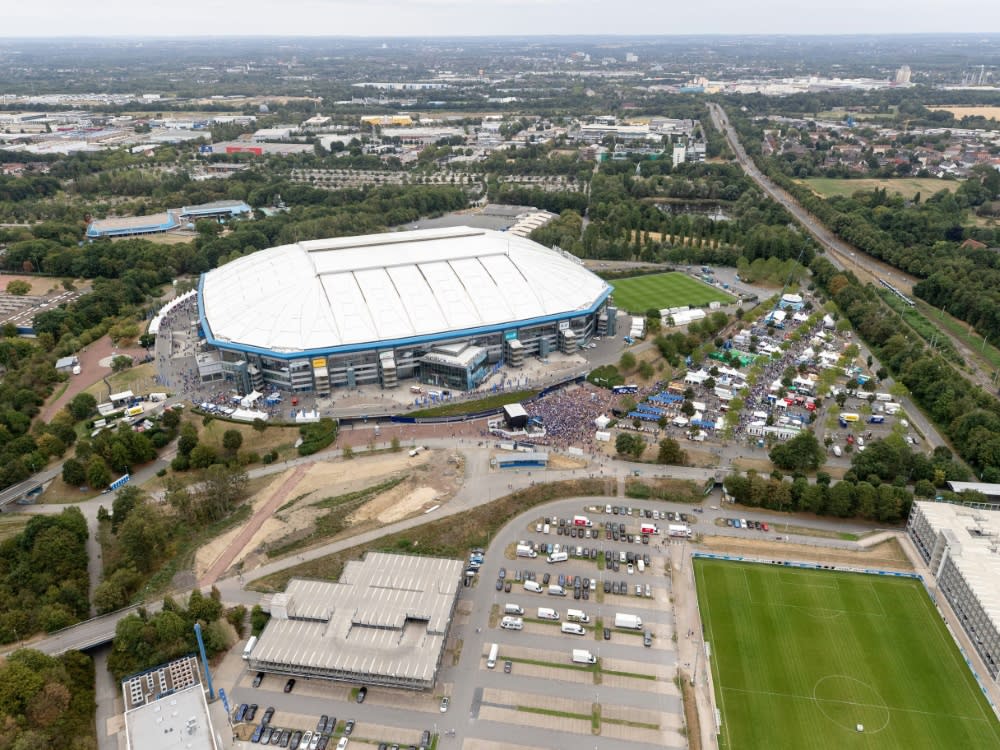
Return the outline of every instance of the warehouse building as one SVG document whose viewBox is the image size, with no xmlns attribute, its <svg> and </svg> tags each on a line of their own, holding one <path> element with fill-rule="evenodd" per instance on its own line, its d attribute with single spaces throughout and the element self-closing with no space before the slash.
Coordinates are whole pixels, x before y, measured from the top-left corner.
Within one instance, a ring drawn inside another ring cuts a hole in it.
<svg viewBox="0 0 1000 750">
<path fill-rule="evenodd" d="M 460 391 L 475 388 L 497 363 L 519 368 L 527 355 L 545 358 L 558 351 L 572 354 L 596 335 L 608 335 L 615 311 L 606 304 L 612 288 L 571 255 L 507 233 L 467 227 L 453 227 L 301 242 L 263 250 L 231 262 L 202 276 L 198 296 L 200 327 L 208 345 L 220 351 L 226 375 L 241 384 L 253 373 L 249 386 L 261 390 L 269 386 L 323 394 L 337 388 L 374 384 L 391 389 L 407 378 Z"/>
<path fill-rule="evenodd" d="M 125 709 L 124 715 L 127 750 L 173 750 L 177 748 L 188 750 L 218 750 L 223 746 L 216 741 L 217 734 L 213 727 L 197 662 L 194 657 L 187 656 L 122 680 L 121 686 Z"/>
<path fill-rule="evenodd" d="M 284 592 L 271 598 L 270 619 L 250 657 L 250 669 L 289 675 L 422 690 L 433 688 L 457 601 L 464 564 L 455 560 L 369 552 L 362 561 L 348 561 L 338 583 L 293 578 Z"/>
<path fill-rule="evenodd" d="M 1000 673 L 1000 511 L 945 503 L 920 501 L 913 504 L 907 526 L 908 534 L 938 582 L 938 588 L 947 600 L 994 681 Z"/>
</svg>

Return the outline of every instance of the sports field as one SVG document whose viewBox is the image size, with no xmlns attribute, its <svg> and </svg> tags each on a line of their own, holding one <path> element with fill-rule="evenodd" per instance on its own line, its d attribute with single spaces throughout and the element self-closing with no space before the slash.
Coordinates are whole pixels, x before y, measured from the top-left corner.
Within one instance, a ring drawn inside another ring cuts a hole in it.
<svg viewBox="0 0 1000 750">
<path fill-rule="evenodd" d="M 899 193 L 905 199 L 911 199 L 919 192 L 925 199 L 942 190 L 956 191 L 961 181 L 932 178 L 904 178 L 882 179 L 867 178 L 853 179 L 829 178 L 807 178 L 799 181 L 824 198 L 839 196 L 849 197 L 859 191 L 872 191 L 876 189 L 885 189 L 888 194 Z"/>
<path fill-rule="evenodd" d="M 688 305 L 695 307 L 707 305 L 710 301 L 719 301 L 725 304 L 732 301 L 733 297 L 720 290 L 678 272 L 670 272 L 623 279 L 612 282 L 615 303 L 621 309 L 633 314 L 643 314 L 651 308 L 660 309 Z"/>
<path fill-rule="evenodd" d="M 722 716 L 720 747 L 729 750 L 827 750 L 834 748 L 877 750 L 953 748 L 968 750 L 1000 747 L 1000 725 L 920 582 L 916 580 L 698 559 L 694 567 L 706 641 L 711 644 L 711 664 L 718 707 Z"/>
</svg>

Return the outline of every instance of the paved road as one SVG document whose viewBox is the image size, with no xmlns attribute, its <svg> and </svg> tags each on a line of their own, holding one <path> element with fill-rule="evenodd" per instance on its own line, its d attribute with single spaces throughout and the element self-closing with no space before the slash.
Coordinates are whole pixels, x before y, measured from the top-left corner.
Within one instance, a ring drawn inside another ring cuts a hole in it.
<svg viewBox="0 0 1000 750">
<path fill-rule="evenodd" d="M 725 136 L 745 172 L 772 198 L 788 210 L 828 252 L 828 258 L 835 266 L 853 271 L 859 278 L 877 283 L 877 279 L 884 279 L 909 295 L 919 279 L 896 268 L 880 261 L 841 240 L 815 217 L 803 208 L 792 196 L 776 185 L 760 171 L 742 147 L 738 136 L 722 107 L 714 103 L 708 103 L 713 123 Z M 992 390 L 990 374 L 983 372 L 979 366 L 979 355 L 958 338 L 942 327 L 941 333 L 947 337 L 964 358 L 973 372 L 956 370 L 964 377 L 988 390 Z"/>
</svg>

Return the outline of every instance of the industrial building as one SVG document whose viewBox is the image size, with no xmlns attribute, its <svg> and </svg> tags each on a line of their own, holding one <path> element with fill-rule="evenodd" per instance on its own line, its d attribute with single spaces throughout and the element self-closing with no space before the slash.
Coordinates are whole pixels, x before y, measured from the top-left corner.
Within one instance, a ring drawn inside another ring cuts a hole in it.
<svg viewBox="0 0 1000 750">
<path fill-rule="evenodd" d="M 594 336 L 613 333 L 616 310 L 607 303 L 612 288 L 572 256 L 511 234 L 465 226 L 301 242 L 263 250 L 233 261 L 202 276 L 198 296 L 200 327 L 207 345 L 221 352 L 221 369 L 245 391 L 270 387 L 324 394 L 338 388 L 374 384 L 393 389 L 405 378 L 448 389 L 467 390 L 477 387 L 499 363 L 515 368 L 523 365 L 525 356 L 546 357 L 555 352 L 574 353 Z"/>
<path fill-rule="evenodd" d="M 944 595 L 994 681 L 1000 673 L 1000 511 L 946 503 L 921 501 L 913 504 L 907 526 L 908 534 L 936 579 L 939 591 Z"/>
<path fill-rule="evenodd" d="M 461 561 L 435 558 L 369 552 L 363 561 L 348 561 L 338 582 L 292 579 L 284 593 L 276 594 L 270 602 L 270 619 L 249 659 L 252 670 L 418 690 L 432 689 L 456 606 L 464 566 Z"/>
<path fill-rule="evenodd" d="M 194 657 L 184 657 L 123 680 L 121 685 L 125 708 L 126 747 L 130 750 L 173 750 L 180 747 L 186 750 L 220 750 L 212 724 L 197 662 Z"/>
</svg>

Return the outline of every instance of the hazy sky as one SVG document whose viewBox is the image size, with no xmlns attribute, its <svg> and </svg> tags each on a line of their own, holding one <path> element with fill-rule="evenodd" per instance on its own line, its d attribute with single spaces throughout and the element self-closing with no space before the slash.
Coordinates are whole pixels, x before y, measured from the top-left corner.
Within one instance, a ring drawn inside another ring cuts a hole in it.
<svg viewBox="0 0 1000 750">
<path fill-rule="evenodd" d="M 985 0 L 893 0 L 855 0 L 807 2 L 803 0 L 700 0 L 696 2 L 671 2 L 667 0 L 491 0 L 291 0 L 173 0 L 163 3 L 128 0 L 1 0 L 0 36 L 206 36 L 231 35 L 394 36 L 586 34 L 821 34 L 959 32 L 1000 33 L 1000 2 Z"/>
</svg>

